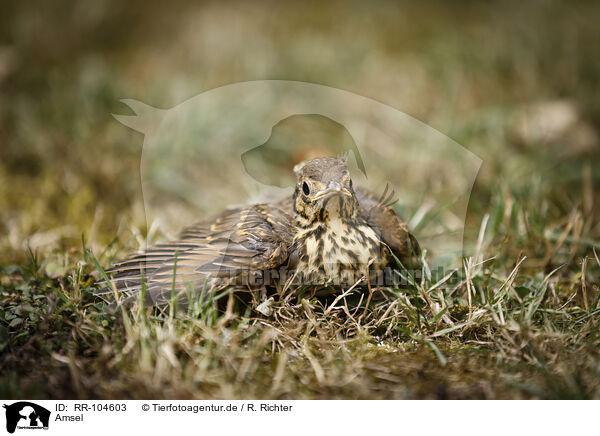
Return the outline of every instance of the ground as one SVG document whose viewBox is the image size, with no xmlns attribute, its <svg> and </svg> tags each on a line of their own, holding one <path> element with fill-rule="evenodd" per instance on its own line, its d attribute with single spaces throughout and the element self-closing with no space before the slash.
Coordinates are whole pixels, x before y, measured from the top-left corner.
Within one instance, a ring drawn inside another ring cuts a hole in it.
<svg viewBox="0 0 600 436">
<path fill-rule="evenodd" d="M 583 1 L 575 7 L 557 2 L 395 5 L 383 1 L 373 6 L 299 3 L 284 7 L 263 3 L 207 3 L 201 6 L 179 2 L 167 11 L 155 3 L 106 1 L 95 6 L 66 2 L 54 9 L 13 3 L 0 18 L 0 133 L 0 398 L 472 398 L 600 398 L 600 183 L 598 61 L 600 6 Z M 325 84 L 374 98 L 422 120 L 482 157 L 483 162 L 468 205 L 463 266 L 442 284 L 433 283 L 425 266 L 423 279 L 401 287 L 380 289 L 367 309 L 356 291 L 338 300 L 313 298 L 308 291 L 297 288 L 290 299 L 276 303 L 270 316 L 260 315 L 225 292 L 200 301 L 188 311 L 113 309 L 94 295 L 103 271 L 113 260 L 137 248 L 143 238 L 161 239 L 161 229 L 149 229 L 144 219 L 138 173 L 143 137 L 116 122 L 110 113 L 124 113 L 119 99 L 133 96 L 159 107 L 170 107 L 202 91 L 233 82 L 267 77 Z"/>
</svg>

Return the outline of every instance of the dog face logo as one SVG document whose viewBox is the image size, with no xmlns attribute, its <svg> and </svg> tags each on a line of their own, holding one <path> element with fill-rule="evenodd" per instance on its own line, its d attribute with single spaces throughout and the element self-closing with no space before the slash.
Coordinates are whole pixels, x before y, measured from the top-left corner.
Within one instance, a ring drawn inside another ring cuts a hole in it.
<svg viewBox="0 0 600 436">
<path fill-rule="evenodd" d="M 6 428 L 9 433 L 14 433 L 17 428 L 22 429 L 48 429 L 50 416 L 51 412 L 43 407 L 31 402 L 22 401 L 14 403 L 11 405 L 4 405 L 6 417 Z"/>
<path fill-rule="evenodd" d="M 161 228 L 174 236 L 177 229 L 204 215 L 236 205 L 274 201 L 289 196 L 296 183 L 293 167 L 300 162 L 318 157 L 345 157 L 355 184 L 368 189 L 392 204 L 398 198 L 397 208 L 423 247 L 427 247 L 430 270 L 438 271 L 440 281 L 450 269 L 462 269 L 464 227 L 471 190 L 482 162 L 480 158 L 445 135 L 404 113 L 374 100 L 339 89 L 303 82 L 272 80 L 260 80 L 230 84 L 204 92 L 168 109 L 159 109 L 131 99 L 122 100 L 136 115 L 113 115 L 123 124 L 144 134 L 140 168 L 145 215 L 149 229 Z"/>
</svg>

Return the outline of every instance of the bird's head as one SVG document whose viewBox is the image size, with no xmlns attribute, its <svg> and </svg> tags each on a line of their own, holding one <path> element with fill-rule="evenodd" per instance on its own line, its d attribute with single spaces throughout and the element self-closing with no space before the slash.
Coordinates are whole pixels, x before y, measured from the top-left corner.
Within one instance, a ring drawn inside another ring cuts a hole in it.
<svg viewBox="0 0 600 436">
<path fill-rule="evenodd" d="M 351 219 L 357 214 L 357 200 L 353 189 L 352 182 L 345 158 L 318 158 L 300 163 L 294 167 L 297 180 L 294 196 L 294 207 L 297 221 L 302 225 L 309 225 L 318 221 L 322 222 L 332 219 Z"/>
</svg>

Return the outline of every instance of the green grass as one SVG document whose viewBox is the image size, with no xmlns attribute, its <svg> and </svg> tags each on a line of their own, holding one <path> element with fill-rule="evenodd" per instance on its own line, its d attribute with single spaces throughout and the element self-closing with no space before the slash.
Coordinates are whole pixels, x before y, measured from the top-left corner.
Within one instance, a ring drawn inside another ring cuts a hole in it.
<svg viewBox="0 0 600 436">
<path fill-rule="evenodd" d="M 90 253 L 86 256 L 75 254 L 65 261 L 75 263 L 66 274 L 51 278 L 34 252 L 25 266 L 3 266 L 1 324 L 2 376 L 1 397 L 156 398 L 600 398 L 600 376 L 597 364 L 600 352 L 600 293 L 596 282 L 600 274 L 600 260 L 584 243 L 576 247 L 581 236 L 574 234 L 576 211 L 562 225 L 558 242 L 549 237 L 536 258 L 503 259 L 501 250 L 512 231 L 518 236 L 519 219 L 498 223 L 505 215 L 494 211 L 482 221 L 477 256 L 465 259 L 463 271 L 457 271 L 433 284 L 425 265 L 422 280 L 409 280 L 410 286 L 378 289 L 368 308 L 358 288 L 323 301 L 300 289 L 273 303 L 270 316 L 262 315 L 227 291 L 220 294 L 207 293 L 184 310 L 118 306 L 116 311 L 93 294 L 98 289 L 92 275 L 103 277 L 100 262 Z M 531 231 L 544 236 L 553 226 L 524 222 Z M 534 266 L 548 254 L 556 266 Z M 506 211 L 506 197 L 495 206 Z"/>
<path fill-rule="evenodd" d="M 12 6 L 0 18 L 0 131 L 0 398 L 600 398 L 600 177 L 598 80 L 600 71 L 598 20 L 600 9 L 594 2 L 581 2 L 575 7 L 557 2 L 394 5 L 390 2 L 357 11 L 335 2 L 328 6 L 299 4 L 276 10 L 266 6 L 179 4 L 166 10 L 159 4 L 106 2 L 104 8 L 35 8 Z M 195 94 L 227 83 L 264 78 L 303 80 L 337 87 L 377 99 L 421 119 L 479 155 L 484 160 L 470 199 L 465 232 L 466 255 L 462 267 L 441 284 L 426 271 L 410 285 L 376 290 L 370 303 L 355 289 L 339 299 L 311 297 L 309 290 L 297 289 L 271 304 L 272 314 L 263 316 L 228 292 L 216 295 L 208 292 L 186 310 L 118 308 L 95 296 L 102 269 L 148 240 L 159 240 L 164 229 L 146 225 L 138 180 L 142 137 L 118 124 L 109 114 L 127 112 L 118 100 L 132 96 L 158 107 L 171 107 Z M 564 100 L 573 106 L 577 123 L 549 139 L 520 134 L 514 124 L 528 104 L 542 104 Z M 231 19 L 235 26 L 212 25 Z"/>
</svg>

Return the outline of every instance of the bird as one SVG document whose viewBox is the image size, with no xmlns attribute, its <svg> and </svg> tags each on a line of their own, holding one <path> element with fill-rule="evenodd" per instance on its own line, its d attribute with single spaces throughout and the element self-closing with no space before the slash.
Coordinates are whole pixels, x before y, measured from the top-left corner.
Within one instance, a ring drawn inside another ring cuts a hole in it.
<svg viewBox="0 0 600 436">
<path fill-rule="evenodd" d="M 389 201 L 392 196 L 387 190 L 379 197 L 364 188 L 354 187 L 345 157 L 321 157 L 298 163 L 293 169 L 296 179 L 293 195 L 277 201 L 229 209 L 215 217 L 184 228 L 177 239 L 156 245 L 116 262 L 106 271 L 112 290 L 134 299 L 142 293 L 146 304 L 157 305 L 168 303 L 176 295 L 179 300 L 186 301 L 207 291 L 214 292 L 220 289 L 255 290 L 278 289 L 286 292 L 291 283 L 318 285 L 339 288 L 362 280 L 370 283 L 372 275 L 393 265 L 394 257 L 404 263 L 417 261 L 421 251 L 418 243 Z"/>
</svg>

